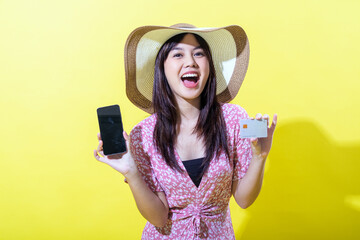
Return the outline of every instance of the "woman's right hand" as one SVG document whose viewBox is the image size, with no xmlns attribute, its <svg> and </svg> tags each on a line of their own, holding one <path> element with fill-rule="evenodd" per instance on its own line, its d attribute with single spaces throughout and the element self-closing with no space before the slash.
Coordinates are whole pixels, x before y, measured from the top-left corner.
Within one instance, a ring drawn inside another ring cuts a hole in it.
<svg viewBox="0 0 360 240">
<path fill-rule="evenodd" d="M 125 153 L 110 155 L 108 156 L 104 155 L 103 150 L 103 142 L 101 139 L 100 133 L 96 134 L 99 141 L 99 146 L 98 144 L 97 150 L 94 150 L 94 157 L 99 161 L 109 165 L 110 166 L 119 172 L 123 174 L 125 178 L 130 177 L 136 174 L 138 170 L 131 153 L 129 143 L 129 137 L 125 131 L 124 130 L 123 135 L 126 141 L 127 150 Z M 125 181 L 126 183 L 126 178 Z"/>
</svg>

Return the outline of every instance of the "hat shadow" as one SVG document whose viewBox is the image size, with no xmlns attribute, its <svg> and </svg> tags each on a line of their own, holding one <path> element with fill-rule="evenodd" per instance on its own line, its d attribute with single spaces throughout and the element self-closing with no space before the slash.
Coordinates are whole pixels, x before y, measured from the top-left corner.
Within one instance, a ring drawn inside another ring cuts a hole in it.
<svg viewBox="0 0 360 240">
<path fill-rule="evenodd" d="M 334 142 L 314 123 L 307 121 L 297 121 L 278 126 L 274 136 L 274 143 L 267 164 L 262 191 L 254 204 L 246 210 L 250 217 L 244 229 L 235 233 L 237 239 L 296 239 L 360 239 L 360 179 L 359 175 L 360 163 L 360 144 L 354 144 L 340 145 Z"/>
</svg>

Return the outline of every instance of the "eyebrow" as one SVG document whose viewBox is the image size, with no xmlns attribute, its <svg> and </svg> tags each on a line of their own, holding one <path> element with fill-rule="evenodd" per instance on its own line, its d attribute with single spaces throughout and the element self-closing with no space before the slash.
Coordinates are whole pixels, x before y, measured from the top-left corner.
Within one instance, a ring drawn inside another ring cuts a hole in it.
<svg viewBox="0 0 360 240">
<path fill-rule="evenodd" d="M 171 51 L 176 50 L 185 50 L 183 48 L 179 47 L 173 47 L 175 48 L 171 49 Z M 193 50 L 202 49 L 202 47 L 200 46 L 198 46 L 193 49 Z"/>
</svg>

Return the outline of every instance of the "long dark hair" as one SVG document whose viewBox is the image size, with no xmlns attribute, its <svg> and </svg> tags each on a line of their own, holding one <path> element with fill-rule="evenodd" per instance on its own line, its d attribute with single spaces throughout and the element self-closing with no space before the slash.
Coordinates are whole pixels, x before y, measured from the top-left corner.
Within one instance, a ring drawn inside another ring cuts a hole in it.
<svg viewBox="0 0 360 240">
<path fill-rule="evenodd" d="M 164 63 L 167 58 L 169 53 L 184 37 L 188 33 L 182 33 L 172 37 L 165 42 L 159 51 L 156 59 L 155 66 L 153 96 L 153 106 L 157 119 L 153 135 L 154 143 L 164 158 L 166 163 L 173 169 L 178 171 L 183 172 L 176 160 L 174 150 L 177 131 L 176 127 L 178 120 L 178 114 L 176 100 L 166 78 L 164 70 Z M 206 155 L 202 163 L 203 170 L 199 178 L 207 171 L 211 160 L 214 156 L 218 157 L 223 149 L 229 160 L 229 152 L 227 143 L 226 128 L 220 104 L 217 100 L 216 93 L 216 77 L 215 70 L 209 46 L 205 40 L 198 35 L 193 34 L 203 50 L 209 62 L 210 68 L 208 80 L 200 96 L 200 114 L 194 131 L 198 137 L 204 139 Z"/>
</svg>

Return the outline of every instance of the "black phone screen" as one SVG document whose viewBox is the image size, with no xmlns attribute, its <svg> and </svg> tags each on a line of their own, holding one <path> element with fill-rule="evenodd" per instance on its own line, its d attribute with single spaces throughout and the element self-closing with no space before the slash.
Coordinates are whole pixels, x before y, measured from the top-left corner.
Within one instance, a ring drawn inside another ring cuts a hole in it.
<svg viewBox="0 0 360 240">
<path fill-rule="evenodd" d="M 114 105 L 98 108 L 97 111 L 98 119 L 99 123 L 101 138 L 103 142 L 103 150 L 105 155 L 109 155 L 114 154 L 126 152 L 126 145 L 125 140 L 123 136 L 123 129 L 119 105 Z"/>
</svg>

